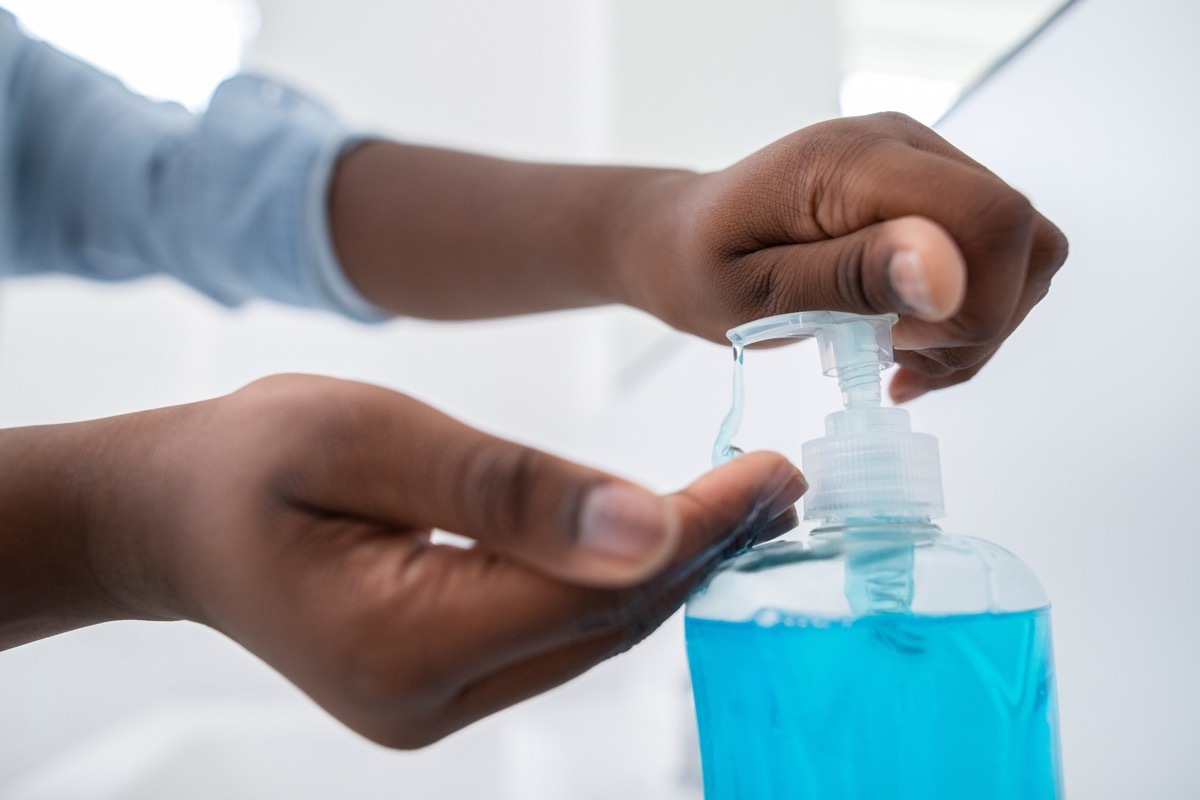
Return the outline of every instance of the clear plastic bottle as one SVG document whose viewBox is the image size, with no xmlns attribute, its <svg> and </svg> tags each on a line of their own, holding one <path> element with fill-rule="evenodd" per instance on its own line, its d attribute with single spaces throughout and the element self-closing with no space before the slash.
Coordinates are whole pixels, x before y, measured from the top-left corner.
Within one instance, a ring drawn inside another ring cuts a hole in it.
<svg viewBox="0 0 1200 800">
<path fill-rule="evenodd" d="M 891 317 L 871 317 L 830 312 L 807 312 L 765 319 L 730 331 L 740 372 L 742 346 L 767 339 L 817 337 L 826 374 L 839 377 L 845 409 L 826 417 L 826 436 L 804 444 L 801 463 L 810 484 L 803 515 L 817 524 L 806 540 L 773 542 L 754 547 L 727 561 L 688 601 L 685 622 L 707 800 L 907 799 L 1038 800 L 1062 797 L 1056 695 L 1047 596 L 1032 571 L 1006 549 L 976 538 L 944 534 L 930 521 L 943 513 L 936 438 L 912 432 L 907 410 L 881 407 L 880 371 L 892 363 Z M 734 408 L 718 439 L 717 460 L 732 456 L 731 438 L 741 417 L 741 377 L 736 374 Z"/>
</svg>

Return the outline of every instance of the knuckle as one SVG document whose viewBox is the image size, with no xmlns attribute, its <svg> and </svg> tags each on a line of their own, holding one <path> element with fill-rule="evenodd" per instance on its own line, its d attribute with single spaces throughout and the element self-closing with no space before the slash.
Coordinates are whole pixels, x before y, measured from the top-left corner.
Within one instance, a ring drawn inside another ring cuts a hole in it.
<svg viewBox="0 0 1200 800">
<path fill-rule="evenodd" d="M 973 315 L 962 327 L 963 332 L 957 344 L 968 347 L 989 347 L 1002 340 L 1007 336 L 1013 321 L 1011 312 L 1005 313 L 998 309 L 986 309 L 990 313 Z"/>
<path fill-rule="evenodd" d="M 873 113 L 867 118 L 883 128 L 899 128 L 907 130 L 922 129 L 926 127 L 912 117 L 902 112 L 890 110 Z"/>
<path fill-rule="evenodd" d="M 883 313 L 893 310 L 890 306 L 886 280 L 881 281 L 868 279 L 867 259 L 869 246 L 866 237 L 853 237 L 838 253 L 834 269 L 836 300 L 841 308 L 866 313 Z"/>
<path fill-rule="evenodd" d="M 491 439 L 476 445 L 465 460 L 461 479 L 454 482 L 460 493 L 458 501 L 475 529 L 487 528 L 503 543 L 504 537 L 515 536 L 532 522 L 533 504 L 540 477 L 545 471 L 546 455 L 531 448 L 496 439 Z"/>
<path fill-rule="evenodd" d="M 1036 211 L 1030 200 L 1021 193 L 1005 185 L 1003 192 L 999 193 L 991 206 L 991 216 L 1006 227 L 1028 231 L 1032 231 Z"/>
<path fill-rule="evenodd" d="M 969 213 L 977 244 L 988 250 L 999 252 L 1026 252 L 1030 246 L 1037 212 L 1032 204 L 1025 196 L 1005 185 L 980 200 Z"/>
<path fill-rule="evenodd" d="M 964 324 L 959 335 L 955 337 L 957 346 L 953 348 L 949 348 L 941 352 L 962 354 L 974 348 L 987 346 L 1003 337 L 1007 329 L 1007 321 L 999 318 L 986 317 L 974 320 L 969 324 Z"/>
<path fill-rule="evenodd" d="M 955 370 L 933 380 L 929 388 L 932 390 L 937 390 L 949 388 L 966 382 L 970 380 L 979 373 L 987 359 L 973 366 L 959 370 Z"/>
<path fill-rule="evenodd" d="M 866 310 L 868 306 L 864 277 L 863 261 L 864 249 L 862 243 L 857 243 L 853 246 L 844 248 L 838 254 L 835 272 L 837 296 L 849 307 Z"/>
<path fill-rule="evenodd" d="M 1052 243 L 1050 253 L 1050 260 L 1056 270 L 1063 265 L 1069 256 L 1070 248 L 1069 241 L 1065 234 L 1054 225 L 1050 225 L 1051 231 L 1051 239 Z"/>
<path fill-rule="evenodd" d="M 1069 253 L 1069 243 L 1065 235 L 1057 227 L 1045 220 L 1040 220 L 1043 224 L 1039 226 L 1034 248 L 1031 270 L 1034 276 L 1048 282 L 1067 260 Z"/>
<path fill-rule="evenodd" d="M 953 375 L 973 368 L 988 357 L 994 348 L 983 346 L 981 347 L 965 347 L 943 348 L 930 352 L 929 356 L 943 367 L 942 377 Z"/>
<path fill-rule="evenodd" d="M 950 374 L 951 370 L 933 357 L 935 349 L 928 349 L 917 351 L 905 351 L 897 357 L 897 362 L 902 364 L 905 369 L 929 379 L 934 380 Z"/>
<path fill-rule="evenodd" d="M 964 383 L 973 378 L 979 371 L 981 364 L 980 364 L 954 372 L 945 379 L 943 385 L 938 388 L 946 388 Z"/>
</svg>

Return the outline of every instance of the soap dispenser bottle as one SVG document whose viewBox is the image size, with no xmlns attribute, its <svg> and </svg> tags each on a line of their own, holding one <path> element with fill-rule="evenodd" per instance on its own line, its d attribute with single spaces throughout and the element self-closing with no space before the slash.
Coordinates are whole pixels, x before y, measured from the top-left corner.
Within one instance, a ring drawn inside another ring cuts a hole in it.
<svg viewBox="0 0 1200 800">
<path fill-rule="evenodd" d="M 825 374 L 838 377 L 845 408 L 826 417 L 826 435 L 802 445 L 802 468 L 811 487 L 804 498 L 804 517 L 816 526 L 804 540 L 759 544 L 724 562 L 687 602 L 685 627 L 699 731 L 706 800 L 874 800 L 1041 800 L 1062 797 L 1055 682 L 1047 596 L 1033 573 L 1011 553 L 982 539 L 944 534 L 931 521 L 944 513 L 936 438 L 912 431 L 907 410 L 881 406 L 880 371 L 892 364 L 891 327 L 896 317 L 807 311 L 753 322 L 730 331 L 735 350 L 735 403 L 716 446 L 715 461 L 733 457 L 732 437 L 740 421 L 743 347 L 767 339 L 816 337 Z"/>
</svg>

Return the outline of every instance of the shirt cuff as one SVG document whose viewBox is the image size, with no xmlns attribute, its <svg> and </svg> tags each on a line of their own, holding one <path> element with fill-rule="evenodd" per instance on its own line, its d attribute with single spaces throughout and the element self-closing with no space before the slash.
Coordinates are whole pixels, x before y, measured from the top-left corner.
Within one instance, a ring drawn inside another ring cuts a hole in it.
<svg viewBox="0 0 1200 800">
<path fill-rule="evenodd" d="M 356 146 L 377 137 L 361 134 L 351 134 L 330 143 L 319 153 L 311 173 L 307 194 L 305 221 L 309 267 L 314 289 L 321 295 L 322 306 L 362 322 L 379 322 L 392 319 L 395 315 L 375 305 L 365 298 L 347 277 L 334 249 L 330 227 L 329 206 L 329 193 L 338 159 Z"/>
</svg>

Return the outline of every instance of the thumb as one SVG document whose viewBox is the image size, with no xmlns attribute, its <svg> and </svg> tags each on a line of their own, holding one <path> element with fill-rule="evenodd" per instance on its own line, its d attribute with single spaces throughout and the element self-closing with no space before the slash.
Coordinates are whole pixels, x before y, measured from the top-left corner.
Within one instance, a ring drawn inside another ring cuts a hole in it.
<svg viewBox="0 0 1200 800">
<path fill-rule="evenodd" d="M 413 399 L 378 387 L 327 381 L 333 388 L 320 407 L 340 407 L 354 413 L 337 413 L 324 435 L 316 438 L 319 457 L 294 456 L 289 462 L 301 465 L 288 481 L 291 495 L 307 509 L 371 519 L 400 530 L 423 531 L 438 528 L 469 537 L 487 549 L 526 564 L 546 574 L 580 585 L 617 587 L 637 584 L 662 571 L 680 551 L 685 537 L 689 552 L 728 533 L 714 509 L 754 507 L 761 495 L 791 505 L 804 488 L 796 470 L 780 457 L 745 457 L 679 497 L 663 498 L 627 480 L 476 430 Z M 784 510 L 768 503 L 771 518 Z"/>
<path fill-rule="evenodd" d="M 966 263 L 953 238 L 939 225 L 923 217 L 907 216 L 874 224 L 837 238 L 775 249 L 774 262 L 764 266 L 778 275 L 787 275 L 789 279 L 777 281 L 777 285 L 794 287 L 803 308 L 821 309 L 874 314 L 893 312 L 929 322 L 941 322 L 953 316 L 961 307 L 966 291 Z"/>
<path fill-rule="evenodd" d="M 783 458 L 766 452 L 748 455 L 707 474 L 682 491 L 664 498 L 625 480 L 513 443 L 489 437 L 484 445 L 471 447 L 457 479 L 464 492 L 461 502 L 447 510 L 460 521 L 457 530 L 491 549 L 527 563 L 543 572 L 578 584 L 613 587 L 633 585 L 647 580 L 678 559 L 689 560 L 719 544 L 727 545 L 745 520 L 754 519 L 761 527 L 760 535 L 796 502 L 807 486 L 798 470 Z"/>
<path fill-rule="evenodd" d="M 443 441 L 444 455 L 433 478 L 438 484 L 429 497 L 436 503 L 427 509 L 424 523 L 468 536 L 487 548 L 526 563 L 544 573 L 579 584 L 602 586 L 630 585 L 661 571 L 679 547 L 680 524 L 673 506 L 645 488 L 616 477 L 519 444 L 499 439 L 455 423 L 455 436 Z"/>
</svg>

